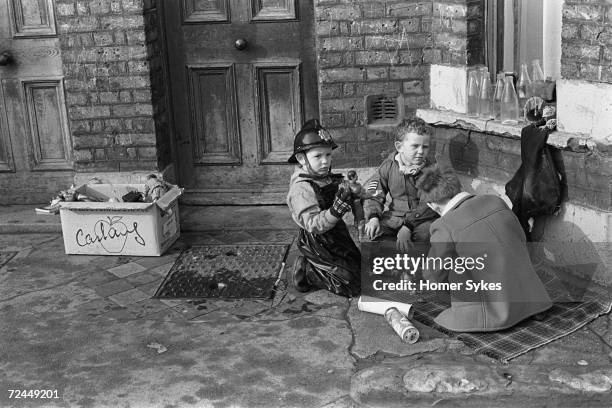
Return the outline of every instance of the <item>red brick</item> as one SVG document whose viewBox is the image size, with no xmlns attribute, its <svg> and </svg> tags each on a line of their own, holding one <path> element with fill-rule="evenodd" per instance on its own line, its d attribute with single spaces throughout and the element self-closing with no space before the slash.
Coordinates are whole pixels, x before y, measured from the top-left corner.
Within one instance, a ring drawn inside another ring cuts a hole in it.
<svg viewBox="0 0 612 408">
<path fill-rule="evenodd" d="M 364 18 L 377 18 L 385 16 L 385 4 L 383 3 L 368 2 L 363 4 L 362 9 L 363 7 L 363 14 Z"/>
<path fill-rule="evenodd" d="M 113 16 L 100 17 L 100 28 L 104 30 L 121 30 L 137 28 L 144 28 L 144 20 L 143 16 L 133 15 L 129 15 L 119 16 L 113 15 Z"/>
<path fill-rule="evenodd" d="M 149 116 L 153 114 L 152 106 L 150 104 L 134 103 L 135 104 L 116 105 L 112 107 L 112 112 L 113 116 L 118 117 L 143 116 Z"/>
<path fill-rule="evenodd" d="M 363 49 L 363 42 L 361 37 L 329 37 L 321 39 L 321 51 L 337 51 L 356 50 Z"/>
<path fill-rule="evenodd" d="M 409 2 L 399 2 L 395 4 L 389 4 L 387 7 L 387 15 L 395 17 L 407 17 L 428 15 L 432 15 L 432 2 L 422 2 L 417 3 Z"/>
<path fill-rule="evenodd" d="M 597 22 L 602 20 L 603 14 L 603 10 L 601 6 L 597 5 L 584 5 L 564 4 L 563 9 L 563 19 L 579 20 L 586 21 L 590 21 Z"/>
<path fill-rule="evenodd" d="M 408 81 L 403 83 L 403 93 L 408 94 L 413 94 L 422 95 L 426 92 L 423 86 L 423 81 L 421 80 L 414 80 L 412 81 Z"/>
<path fill-rule="evenodd" d="M 388 69 L 389 68 L 383 67 L 368 67 L 366 70 L 367 76 L 367 80 L 371 81 L 372 80 L 382 80 L 387 79 L 389 78 Z"/>
<path fill-rule="evenodd" d="M 361 17 L 361 9 L 359 4 L 348 4 L 344 5 L 331 5 L 323 7 L 315 7 L 316 15 L 316 19 L 319 21 L 348 20 L 351 21 L 357 19 Z"/>
<path fill-rule="evenodd" d="M 381 35 L 393 33 L 398 31 L 398 26 L 396 20 L 388 19 L 377 19 L 373 20 L 369 20 L 353 21 L 350 25 L 351 35 L 367 34 L 376 34 Z"/>
<path fill-rule="evenodd" d="M 407 79 L 419 79 L 423 77 L 427 72 L 429 70 L 422 66 L 391 66 L 390 69 L 390 79 L 398 79 L 402 80 Z"/>
<path fill-rule="evenodd" d="M 355 53 L 355 63 L 358 65 L 392 65 L 398 63 L 398 55 L 396 51 L 390 50 L 383 51 L 361 51 Z"/>
<path fill-rule="evenodd" d="M 363 80 L 364 72 L 365 70 L 361 68 L 335 68 L 333 69 L 325 69 L 320 71 L 320 78 L 322 82 L 354 81 L 358 81 Z"/>
</svg>

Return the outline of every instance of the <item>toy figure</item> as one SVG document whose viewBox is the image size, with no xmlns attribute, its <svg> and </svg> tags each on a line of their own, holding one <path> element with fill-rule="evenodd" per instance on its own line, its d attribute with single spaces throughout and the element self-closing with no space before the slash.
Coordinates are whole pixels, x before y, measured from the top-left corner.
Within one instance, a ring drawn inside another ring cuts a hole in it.
<svg viewBox="0 0 612 408">
<path fill-rule="evenodd" d="M 168 188 L 167 184 L 162 180 L 158 179 L 156 175 L 152 174 L 147 176 L 145 184 L 145 189 L 143 194 L 145 202 L 154 202 L 163 196 L 167 192 Z"/>
<path fill-rule="evenodd" d="M 300 228 L 297 245 L 301 253 L 295 261 L 292 278 L 293 284 L 298 291 L 305 292 L 315 289 L 326 289 L 336 294 L 352 298 L 360 293 L 361 254 L 349 234 L 346 226 L 342 219 L 343 215 L 350 211 L 355 200 L 351 189 L 340 174 L 331 174 L 332 150 L 338 147 L 329 133 L 317 120 L 313 119 L 306 122 L 296 135 L 294 142 L 294 152 L 287 162 L 299 164 L 291 178 L 287 202 L 293 219 Z"/>
<path fill-rule="evenodd" d="M 362 185 L 358 181 L 358 176 L 355 170 L 350 170 L 347 174 L 349 188 L 350 188 L 353 195 L 354 200 L 352 206 L 352 210 L 354 217 L 355 228 L 357 229 L 358 235 L 360 241 L 364 238 L 365 221 L 364 216 L 363 201 L 364 191 Z"/>
</svg>

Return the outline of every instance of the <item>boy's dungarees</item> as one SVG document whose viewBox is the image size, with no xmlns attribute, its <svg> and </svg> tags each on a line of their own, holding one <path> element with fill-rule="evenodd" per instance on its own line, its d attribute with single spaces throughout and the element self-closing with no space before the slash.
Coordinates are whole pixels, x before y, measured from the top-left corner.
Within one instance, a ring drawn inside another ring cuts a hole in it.
<svg viewBox="0 0 612 408">
<path fill-rule="evenodd" d="M 314 234 L 300 228 L 298 246 L 302 253 L 309 262 L 311 267 L 307 275 L 310 284 L 321 289 L 326 289 L 334 293 L 346 296 L 356 296 L 360 290 L 360 279 L 361 257 L 360 252 L 351 238 L 345 223 L 340 219 L 332 229 L 322 234 Z M 304 180 L 312 186 L 321 210 L 330 209 L 342 178 L 334 177 L 332 183 L 322 187 L 312 180 Z"/>
</svg>

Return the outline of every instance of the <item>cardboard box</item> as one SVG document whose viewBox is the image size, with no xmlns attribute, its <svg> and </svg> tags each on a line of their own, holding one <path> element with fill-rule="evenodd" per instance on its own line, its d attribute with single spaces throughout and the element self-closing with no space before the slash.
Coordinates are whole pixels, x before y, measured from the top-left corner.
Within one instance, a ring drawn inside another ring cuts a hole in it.
<svg viewBox="0 0 612 408">
<path fill-rule="evenodd" d="M 61 202 L 60 213 L 65 254 L 111 255 L 159 256 L 177 240 L 180 234 L 178 198 L 184 190 L 174 186 L 155 203 L 134 202 L 130 203 L 108 201 L 111 197 L 119 198 L 131 191 L 144 191 L 145 184 L 91 184 L 78 187 L 77 192 L 99 200 L 101 202 Z"/>
</svg>

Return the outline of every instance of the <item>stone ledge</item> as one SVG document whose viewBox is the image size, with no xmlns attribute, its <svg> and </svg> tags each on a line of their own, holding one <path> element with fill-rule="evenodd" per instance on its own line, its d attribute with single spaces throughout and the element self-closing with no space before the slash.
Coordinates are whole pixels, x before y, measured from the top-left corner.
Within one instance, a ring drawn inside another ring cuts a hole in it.
<svg viewBox="0 0 612 408">
<path fill-rule="evenodd" d="M 514 139 L 520 139 L 522 129 L 527 123 L 522 122 L 516 125 L 507 125 L 495 120 L 485 120 L 452 111 L 445 111 L 433 109 L 418 109 L 415 115 L 431 125 L 456 127 L 464 129 L 493 134 Z M 577 133 L 571 133 L 559 131 L 554 131 L 549 136 L 548 145 L 561 149 L 569 149 L 573 151 L 585 151 L 595 149 L 597 145 L 589 135 Z"/>
</svg>

